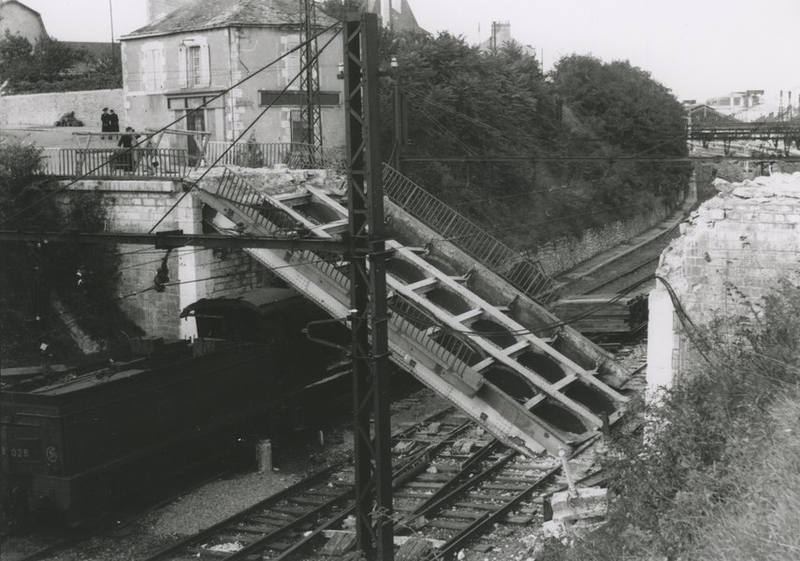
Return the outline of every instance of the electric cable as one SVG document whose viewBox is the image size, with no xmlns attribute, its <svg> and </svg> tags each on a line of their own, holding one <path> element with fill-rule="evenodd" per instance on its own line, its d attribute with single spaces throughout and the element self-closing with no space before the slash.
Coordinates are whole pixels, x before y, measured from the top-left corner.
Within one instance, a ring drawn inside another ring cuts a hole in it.
<svg viewBox="0 0 800 561">
<path fill-rule="evenodd" d="M 339 33 L 338 29 L 337 31 L 307 63 L 283 89 L 273 102 L 266 106 L 255 118 L 225 150 L 217 158 L 211 165 L 207 166 L 200 176 L 189 186 L 179 198 L 164 214 L 149 231 L 151 234 L 177 206 L 197 187 L 199 183 L 227 154 L 245 134 L 251 130 L 255 125 L 273 106 L 282 94 L 286 92 L 293 83 L 304 74 L 311 65 L 318 59 L 320 55 Z"/>
<path fill-rule="evenodd" d="M 123 151 L 117 154 L 111 159 L 104 162 L 63 186 L 50 192 L 38 200 L 9 217 L 0 220 L 0 225 L 5 224 L 60 193 L 99 170 L 106 166 L 114 159 L 131 152 L 139 146 L 146 143 L 155 136 L 167 130 L 174 125 L 203 109 L 208 105 L 253 78 L 291 54 L 305 47 L 308 43 L 339 25 L 338 21 L 318 33 L 312 38 L 288 51 L 243 79 L 219 93 L 209 97 L 207 101 L 195 108 L 190 109 L 183 115 L 149 135 L 143 135 L 144 138 Z M 339 29 L 334 36 L 338 35 Z"/>
</svg>

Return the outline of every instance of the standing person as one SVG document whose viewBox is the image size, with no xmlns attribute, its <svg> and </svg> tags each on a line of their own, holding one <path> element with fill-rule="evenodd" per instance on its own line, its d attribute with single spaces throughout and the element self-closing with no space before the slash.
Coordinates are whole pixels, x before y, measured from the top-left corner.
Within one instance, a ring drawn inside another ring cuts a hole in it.
<svg viewBox="0 0 800 561">
<path fill-rule="evenodd" d="M 132 171 L 134 166 L 134 154 L 132 149 L 134 142 L 139 136 L 132 127 L 128 126 L 125 130 L 125 134 L 121 135 L 118 146 L 123 148 L 123 150 L 119 157 L 119 162 L 118 167 L 123 170 Z"/>
<path fill-rule="evenodd" d="M 108 111 L 108 107 L 102 109 L 101 118 L 100 116 L 101 122 L 101 132 L 105 133 L 106 132 L 110 132 L 111 121 L 111 117 Z M 101 139 L 105 139 L 105 135 L 101 135 Z"/>
<path fill-rule="evenodd" d="M 119 117 L 112 108 L 109 113 L 109 132 L 119 133 L 119 127 Z"/>
</svg>

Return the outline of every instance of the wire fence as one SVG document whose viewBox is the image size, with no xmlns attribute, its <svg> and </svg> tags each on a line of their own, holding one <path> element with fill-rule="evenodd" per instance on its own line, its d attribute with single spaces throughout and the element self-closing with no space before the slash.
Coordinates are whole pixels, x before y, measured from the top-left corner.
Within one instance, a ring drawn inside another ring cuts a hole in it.
<svg viewBox="0 0 800 561">
<path fill-rule="evenodd" d="M 453 209 L 389 166 L 384 165 L 383 184 L 385 194 L 396 204 L 472 257 L 533 299 L 546 305 L 559 297 L 558 283 L 547 274 L 539 262 L 529 259 L 513 250 Z"/>
</svg>

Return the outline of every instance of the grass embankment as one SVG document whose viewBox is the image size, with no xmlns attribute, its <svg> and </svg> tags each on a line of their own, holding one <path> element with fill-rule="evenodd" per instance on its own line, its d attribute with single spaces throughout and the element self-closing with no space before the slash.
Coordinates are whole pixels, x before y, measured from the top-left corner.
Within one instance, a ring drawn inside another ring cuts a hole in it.
<svg viewBox="0 0 800 561">
<path fill-rule="evenodd" d="M 800 559 L 800 367 L 800 288 L 785 284 L 765 301 L 763 317 L 754 324 L 731 318 L 721 320 L 707 337 L 706 361 L 664 393 L 659 407 L 640 405 L 648 421 L 647 436 L 619 437 L 613 441 L 608 467 L 617 472 L 607 525 L 569 545 L 550 541 L 541 558 L 548 561 L 702 560 L 707 561 L 758 560 L 772 561 Z"/>
</svg>

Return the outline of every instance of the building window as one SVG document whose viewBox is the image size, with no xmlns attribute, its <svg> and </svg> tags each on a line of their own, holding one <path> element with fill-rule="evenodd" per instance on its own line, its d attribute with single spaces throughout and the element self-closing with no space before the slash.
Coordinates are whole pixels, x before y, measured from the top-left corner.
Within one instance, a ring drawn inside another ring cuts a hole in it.
<svg viewBox="0 0 800 561">
<path fill-rule="evenodd" d="M 185 39 L 179 47 L 179 57 L 178 66 L 180 87 L 184 88 L 202 87 L 211 85 L 209 47 L 196 39 Z"/>
<path fill-rule="evenodd" d="M 260 106 L 272 106 L 276 107 L 295 106 L 299 106 L 305 103 L 305 97 L 302 92 L 288 91 L 284 92 L 278 91 L 263 91 L 259 91 Z M 318 92 L 314 98 L 314 102 L 320 106 L 335 107 L 340 106 L 340 97 L 339 92 Z"/>
<path fill-rule="evenodd" d="M 202 82 L 201 59 L 201 48 L 198 46 L 193 46 L 189 48 L 189 65 L 188 70 L 190 78 L 190 82 L 195 85 L 200 85 Z"/>
</svg>

